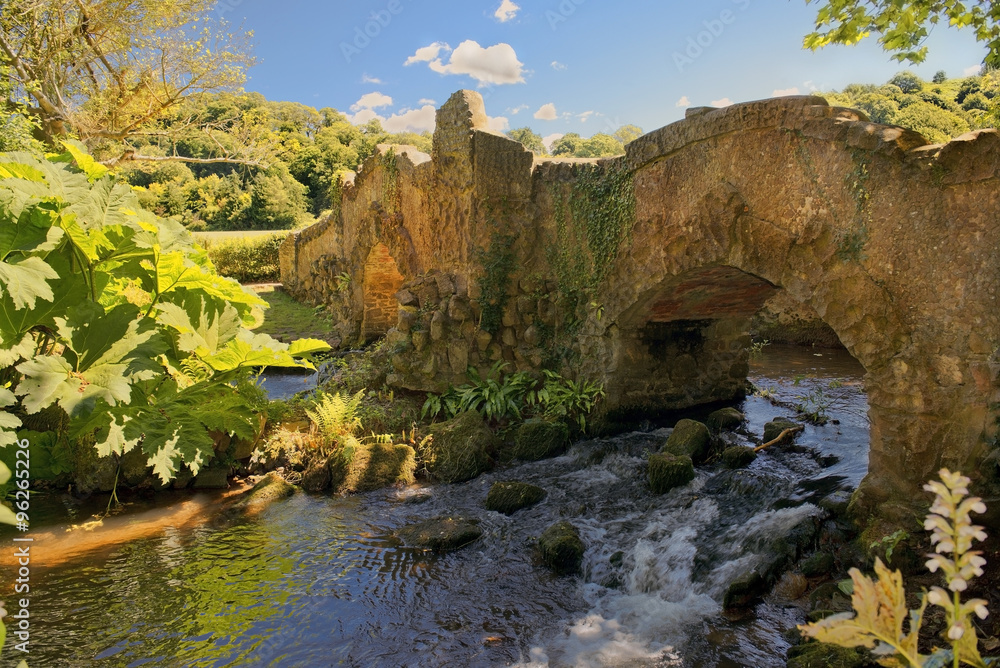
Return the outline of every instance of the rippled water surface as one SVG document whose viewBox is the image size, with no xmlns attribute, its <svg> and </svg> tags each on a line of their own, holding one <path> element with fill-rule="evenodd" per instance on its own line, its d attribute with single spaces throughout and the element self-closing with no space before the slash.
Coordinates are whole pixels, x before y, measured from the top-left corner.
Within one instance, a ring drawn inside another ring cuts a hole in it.
<svg viewBox="0 0 1000 668">
<path fill-rule="evenodd" d="M 726 585 L 761 559 L 768 543 L 819 512 L 813 502 L 830 491 L 855 486 L 866 470 L 868 430 L 860 367 L 844 352 L 770 347 L 752 369 L 751 380 L 771 398 L 749 397 L 744 404 L 750 433 L 760 434 L 767 419 L 794 413 L 789 404 L 820 400 L 832 419 L 825 427 L 810 426 L 798 441 L 805 449 L 767 451 L 747 470 L 737 473 L 705 466 L 691 484 L 661 496 L 650 495 L 645 482 L 645 456 L 660 448 L 669 430 L 654 429 L 576 444 L 564 457 L 498 470 L 466 484 L 430 487 L 431 499 L 423 504 L 404 503 L 398 489 L 343 499 L 299 494 L 252 519 L 187 521 L 77 557 L 32 574 L 32 666 L 783 666 L 786 643 L 781 632 L 801 621 L 801 610 L 768 600 L 743 619 L 726 618 L 720 604 Z M 479 517 L 485 535 L 466 549 L 440 556 L 401 546 L 393 532 L 408 523 L 440 515 Z M 549 523 L 567 518 L 580 528 L 587 547 L 582 577 L 555 577 L 535 561 L 534 540 Z M 481 508 L 490 485 L 497 480 L 520 480 L 544 486 L 549 496 L 539 505 L 508 517 Z"/>
</svg>

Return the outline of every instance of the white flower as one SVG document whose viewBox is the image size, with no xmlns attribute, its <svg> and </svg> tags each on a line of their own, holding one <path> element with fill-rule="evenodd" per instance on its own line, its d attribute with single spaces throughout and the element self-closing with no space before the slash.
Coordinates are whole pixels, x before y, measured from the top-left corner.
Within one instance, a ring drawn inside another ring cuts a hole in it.
<svg viewBox="0 0 1000 668">
<path fill-rule="evenodd" d="M 957 641 L 962 637 L 964 633 L 964 628 L 960 625 L 956 624 L 951 627 L 948 632 L 948 636 L 950 640 Z"/>
<path fill-rule="evenodd" d="M 967 582 L 961 577 L 955 577 L 954 579 L 950 580 L 948 584 L 951 591 L 956 592 L 961 592 L 967 590 Z"/>
<path fill-rule="evenodd" d="M 934 587 L 927 595 L 927 599 L 930 604 L 937 605 L 942 605 L 947 602 L 947 598 L 944 594 L 943 590 L 938 589 L 940 588 Z"/>
<path fill-rule="evenodd" d="M 974 608 L 975 614 L 981 619 L 985 619 L 990 614 L 986 606 L 985 601 L 978 603 Z"/>
<path fill-rule="evenodd" d="M 987 509 L 984 503 L 980 499 L 971 507 L 971 511 L 980 514 L 986 513 Z"/>
</svg>

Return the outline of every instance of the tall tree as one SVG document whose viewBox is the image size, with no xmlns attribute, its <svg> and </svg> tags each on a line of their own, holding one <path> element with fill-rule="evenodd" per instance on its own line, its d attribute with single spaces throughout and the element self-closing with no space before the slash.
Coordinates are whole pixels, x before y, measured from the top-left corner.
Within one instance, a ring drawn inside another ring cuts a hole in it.
<svg viewBox="0 0 1000 668">
<path fill-rule="evenodd" d="M 507 132 L 508 137 L 516 141 L 519 141 L 523 146 L 537 155 L 546 155 L 547 153 L 543 142 L 543 138 L 528 127 L 513 129 Z"/>
<path fill-rule="evenodd" d="M 819 9 L 816 20 L 816 31 L 806 36 L 804 46 L 814 50 L 835 43 L 852 45 L 873 33 L 879 34 L 879 42 L 896 60 L 917 63 L 924 62 L 928 49 L 924 43 L 931 27 L 943 21 L 958 28 L 972 28 L 978 41 L 985 43 L 989 51 L 984 62 L 991 67 L 1000 67 L 1000 2 L 992 0 L 825 0 Z M 817 0 L 805 0 L 810 4 Z"/>
<path fill-rule="evenodd" d="M 0 17 L 0 65 L 9 68 L 15 87 L 5 102 L 8 109 L 37 120 L 37 137 L 51 146 L 71 134 L 105 154 L 118 153 L 112 160 L 143 158 L 130 142 L 136 137 L 213 129 L 212 125 L 199 124 L 197 119 L 176 119 L 167 129 L 159 122 L 179 109 L 185 101 L 207 92 L 239 90 L 245 81 L 245 68 L 253 64 L 249 32 L 229 30 L 228 25 L 209 16 L 213 3 L 205 0 L 4 0 Z M 237 161 L 241 158 L 220 146 L 219 155 L 201 161 Z M 216 130 L 240 123 L 241 119 L 216 119 L 214 126 Z M 181 156 L 153 156 L 162 159 Z"/>
</svg>

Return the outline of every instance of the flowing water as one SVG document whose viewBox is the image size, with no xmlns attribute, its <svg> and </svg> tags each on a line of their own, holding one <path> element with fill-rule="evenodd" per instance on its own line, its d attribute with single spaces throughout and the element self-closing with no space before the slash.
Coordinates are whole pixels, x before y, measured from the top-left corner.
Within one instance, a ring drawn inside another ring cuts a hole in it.
<svg viewBox="0 0 1000 668">
<path fill-rule="evenodd" d="M 107 547 L 75 555 L 49 555 L 60 564 L 34 568 L 31 589 L 32 666 L 553 666 L 783 666 L 787 642 L 781 633 L 803 619 L 801 609 L 769 597 L 740 619 L 723 614 L 721 600 L 728 583 L 765 558 L 770 544 L 820 513 L 814 502 L 831 491 L 855 487 L 867 468 L 868 429 L 860 366 L 844 352 L 770 347 L 753 366 L 750 380 L 780 401 L 822 408 L 834 419 L 823 427 L 809 426 L 797 441 L 806 448 L 767 449 L 748 469 L 738 472 L 704 466 L 691 484 L 661 496 L 650 495 L 646 485 L 644 456 L 659 449 L 669 431 L 650 424 L 642 431 L 575 444 L 564 457 L 502 469 L 463 484 L 427 487 L 425 503 L 413 503 L 412 490 L 387 490 L 343 499 L 299 494 L 252 518 L 210 520 L 213 497 L 198 501 L 206 511 L 174 522 L 169 509 L 147 509 L 168 524 L 145 535 L 127 535 Z M 439 555 L 403 546 L 393 533 L 408 523 L 443 515 L 479 518 L 484 536 L 463 550 Z M 536 562 L 533 540 L 550 524 L 564 518 L 578 526 L 587 547 L 581 576 L 557 577 Z M 519 480 L 543 486 L 549 494 L 541 504 L 508 517 L 481 508 L 490 485 L 497 480 Z M 765 421 L 794 411 L 752 396 L 743 403 L 750 432 L 760 434 Z M 62 503 L 54 500 L 53 521 L 66 521 Z M 45 563 L 46 540 L 33 547 L 39 564 Z M 55 534 L 51 549 L 66 550 L 67 541 Z"/>
</svg>

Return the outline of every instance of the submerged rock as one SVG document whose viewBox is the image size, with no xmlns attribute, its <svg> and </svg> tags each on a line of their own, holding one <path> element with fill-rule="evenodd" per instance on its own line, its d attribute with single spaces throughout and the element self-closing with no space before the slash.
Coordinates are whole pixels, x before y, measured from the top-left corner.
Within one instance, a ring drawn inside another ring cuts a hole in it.
<svg viewBox="0 0 1000 668">
<path fill-rule="evenodd" d="M 398 534 L 408 546 L 420 547 L 436 551 L 445 551 L 459 549 L 466 546 L 482 536 L 482 530 L 475 519 L 441 517 L 410 525 L 399 530 Z"/>
<path fill-rule="evenodd" d="M 745 418 L 744 414 L 732 407 L 727 407 L 712 412 L 708 417 L 706 421 L 706 425 L 711 431 L 733 430 L 737 428 L 744 422 Z"/>
<path fill-rule="evenodd" d="M 526 421 L 518 428 L 515 438 L 515 447 L 513 453 L 515 458 L 527 461 L 535 461 L 546 458 L 556 456 L 564 452 L 569 441 L 569 430 L 565 424 L 534 418 Z"/>
<path fill-rule="evenodd" d="M 847 648 L 826 643 L 811 642 L 789 648 L 787 666 L 789 668 L 859 668 L 870 665 L 870 657 L 864 650 L 857 648 Z"/>
<path fill-rule="evenodd" d="M 403 485 L 413 484 L 416 465 L 415 452 L 410 446 L 403 444 L 355 442 L 328 460 L 328 467 L 330 474 L 330 486 L 339 493 L 362 493 L 398 484 Z"/>
<path fill-rule="evenodd" d="M 670 454 L 661 453 L 650 455 L 648 466 L 648 477 L 651 490 L 656 494 L 663 494 L 677 487 L 685 485 L 694 479 L 695 475 L 692 459 L 687 456 L 675 456 Z"/>
<path fill-rule="evenodd" d="M 729 469 L 739 469 L 750 465 L 758 457 L 753 448 L 742 446 L 733 446 L 724 450 L 721 456 L 722 462 L 725 467 Z"/>
<path fill-rule="evenodd" d="M 446 422 L 431 426 L 432 440 L 426 445 L 422 453 L 426 468 L 431 475 L 442 482 L 462 482 L 474 478 L 487 470 L 490 465 L 489 452 L 494 448 L 496 440 L 492 431 L 485 423 L 480 415 L 473 411 L 467 411 Z"/>
<path fill-rule="evenodd" d="M 540 502 L 547 494 L 545 490 L 539 487 L 525 483 L 510 481 L 512 482 L 497 482 L 492 485 L 485 502 L 486 509 L 510 515 L 520 509 L 532 506 Z"/>
<path fill-rule="evenodd" d="M 577 528 L 567 521 L 561 521 L 547 528 L 538 539 L 538 546 L 543 562 L 559 575 L 579 572 L 585 548 Z"/>
<path fill-rule="evenodd" d="M 698 421 L 687 419 L 683 419 L 677 422 L 662 451 L 677 456 L 686 456 L 694 460 L 703 460 L 708 456 L 711 442 L 710 432 L 706 425 Z"/>
<path fill-rule="evenodd" d="M 233 507 L 236 510 L 259 512 L 263 510 L 274 502 L 292 496 L 296 488 L 275 472 L 270 472 L 258 481 Z"/>
</svg>

